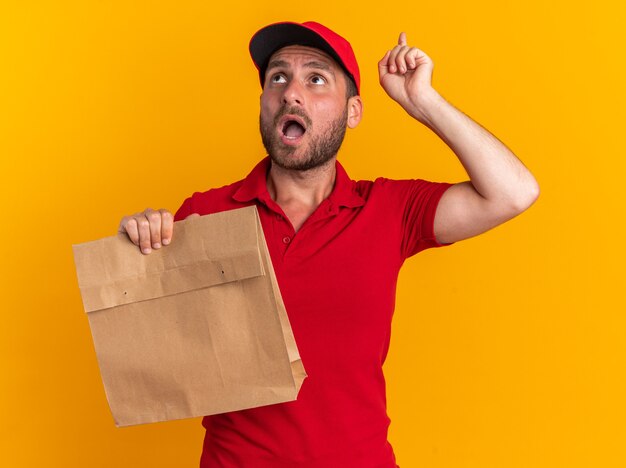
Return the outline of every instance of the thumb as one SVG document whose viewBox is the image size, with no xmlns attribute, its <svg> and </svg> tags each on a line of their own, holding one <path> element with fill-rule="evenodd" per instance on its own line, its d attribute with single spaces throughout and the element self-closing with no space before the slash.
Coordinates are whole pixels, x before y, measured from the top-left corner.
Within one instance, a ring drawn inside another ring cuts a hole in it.
<svg viewBox="0 0 626 468">
<path fill-rule="evenodd" d="M 383 57 L 378 63 L 379 78 L 380 77 L 381 78 L 387 74 L 388 72 L 388 60 L 390 56 L 391 52 L 391 51 L 388 50 Z"/>
</svg>

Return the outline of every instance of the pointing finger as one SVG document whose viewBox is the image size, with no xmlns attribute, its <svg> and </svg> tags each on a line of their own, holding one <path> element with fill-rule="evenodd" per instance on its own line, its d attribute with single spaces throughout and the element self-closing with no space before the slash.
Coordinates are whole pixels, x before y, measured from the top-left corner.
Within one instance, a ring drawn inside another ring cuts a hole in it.
<svg viewBox="0 0 626 468">
<path fill-rule="evenodd" d="M 407 41 L 406 34 L 405 32 L 401 32 L 399 36 L 398 43 L 398 45 L 402 46 L 407 45 Z"/>
</svg>

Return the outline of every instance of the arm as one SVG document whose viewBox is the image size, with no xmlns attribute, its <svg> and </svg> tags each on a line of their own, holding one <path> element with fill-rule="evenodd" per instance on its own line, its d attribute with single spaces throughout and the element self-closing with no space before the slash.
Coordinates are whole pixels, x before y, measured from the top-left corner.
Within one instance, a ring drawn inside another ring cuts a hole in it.
<svg viewBox="0 0 626 468">
<path fill-rule="evenodd" d="M 378 65 L 380 83 L 389 96 L 403 107 L 407 113 L 436 133 L 454 152 L 469 175 L 470 181 L 459 183 L 447 190 L 440 200 L 435 217 L 434 229 L 437 240 L 442 243 L 450 243 L 480 234 L 510 219 L 524 211 L 535 201 L 539 193 L 538 184 L 532 175 L 521 162 L 503 143 L 473 120 L 455 108 L 436 92 L 431 85 L 433 62 L 424 52 L 406 44 L 406 35 L 402 33 L 397 45 L 382 58 Z"/>
</svg>

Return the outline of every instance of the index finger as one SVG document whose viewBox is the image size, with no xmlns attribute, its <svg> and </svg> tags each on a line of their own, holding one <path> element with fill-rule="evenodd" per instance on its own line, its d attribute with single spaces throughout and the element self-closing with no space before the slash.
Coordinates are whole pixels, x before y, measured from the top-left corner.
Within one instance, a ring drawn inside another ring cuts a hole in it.
<svg viewBox="0 0 626 468">
<path fill-rule="evenodd" d="M 405 32 L 401 32 L 399 36 L 398 43 L 398 45 L 402 46 L 407 45 L 407 41 L 406 34 Z"/>
</svg>

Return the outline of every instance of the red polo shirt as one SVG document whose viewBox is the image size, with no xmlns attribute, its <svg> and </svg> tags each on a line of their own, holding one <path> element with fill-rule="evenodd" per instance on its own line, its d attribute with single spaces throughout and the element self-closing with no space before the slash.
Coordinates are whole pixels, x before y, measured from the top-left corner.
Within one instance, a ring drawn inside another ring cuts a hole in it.
<svg viewBox="0 0 626 468">
<path fill-rule="evenodd" d="M 338 161 L 335 188 L 296 233 L 280 207 L 271 199 L 265 184 L 270 162 L 267 157 L 243 180 L 224 187 L 194 194 L 183 203 L 174 218 L 179 221 L 192 213 L 207 214 L 253 205 L 257 206 L 282 295 L 307 376 L 296 401 L 206 417 L 202 422 L 207 430 L 201 462 L 203 468 L 227 467 L 282 468 L 292 467 L 325 468 L 342 467 L 383 468 L 396 466 L 393 450 L 387 440 L 389 421 L 386 411 L 385 383 L 382 368 L 388 350 L 398 271 L 406 258 L 424 249 L 438 246 L 433 233 L 434 216 L 439 199 L 450 184 L 413 180 L 352 181 Z"/>
</svg>

